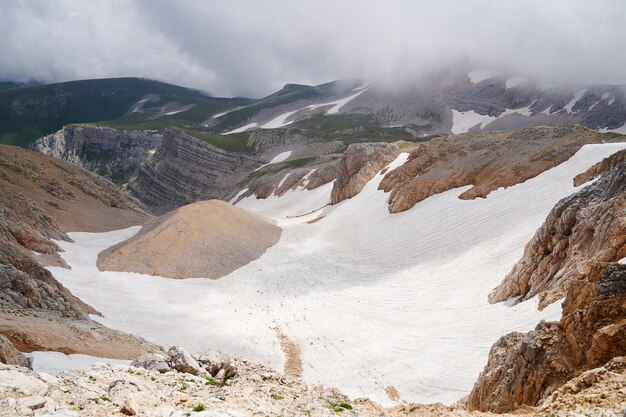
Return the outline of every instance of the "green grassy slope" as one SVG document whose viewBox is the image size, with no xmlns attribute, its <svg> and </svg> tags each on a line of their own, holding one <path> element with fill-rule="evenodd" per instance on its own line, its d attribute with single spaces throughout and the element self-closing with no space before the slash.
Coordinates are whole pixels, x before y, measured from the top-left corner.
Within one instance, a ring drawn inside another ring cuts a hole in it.
<svg viewBox="0 0 626 417">
<path fill-rule="evenodd" d="M 52 133 L 67 124 L 109 121 L 111 126 L 134 128 L 162 128 L 169 125 L 199 124 L 204 119 L 217 112 L 247 104 L 252 101 L 245 99 L 212 98 L 199 91 L 151 80 L 136 78 L 117 78 L 111 79 L 85 80 L 0 90 L 0 143 L 12 144 L 25 146 L 41 136 Z M 157 109 L 167 103 L 173 101 L 183 104 L 194 104 L 193 108 L 175 115 L 163 117 L 169 121 L 154 117 L 149 109 Z M 125 115 L 132 105 L 149 94 L 154 99 L 144 105 L 145 113 Z"/>
</svg>

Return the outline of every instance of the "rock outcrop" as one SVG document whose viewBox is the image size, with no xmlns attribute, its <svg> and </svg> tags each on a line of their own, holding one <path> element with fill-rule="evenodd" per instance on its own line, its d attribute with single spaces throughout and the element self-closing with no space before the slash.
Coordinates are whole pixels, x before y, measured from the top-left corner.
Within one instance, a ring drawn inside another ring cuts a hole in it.
<svg viewBox="0 0 626 417">
<path fill-rule="evenodd" d="M 341 160 L 339 166 L 339 174 L 334 184 L 331 194 L 331 203 L 336 204 L 346 199 L 352 198 L 360 192 L 368 181 L 396 158 L 400 151 L 397 145 L 385 143 L 365 143 L 361 144 L 351 144 L 346 151 Z"/>
<path fill-rule="evenodd" d="M 478 132 L 432 139 L 420 145 L 410 154 L 408 162 L 388 173 L 381 182 L 379 188 L 390 193 L 389 202 L 389 211 L 395 213 L 407 210 L 430 196 L 459 187 L 471 185 L 470 189 L 462 193 L 458 198 L 465 199 L 485 197 L 492 191 L 501 187 L 508 187 L 528 180 L 551 168 L 564 162 L 577 152 L 584 144 L 621 140 L 622 136 L 613 134 L 604 134 L 579 126 L 571 126 L 559 128 L 538 127 L 526 129 L 515 132 Z"/>
<path fill-rule="evenodd" d="M 59 249 L 52 239 L 67 240 L 66 231 L 80 230 L 89 231 L 101 231 L 121 228 L 142 222 L 148 217 L 142 205 L 120 191 L 108 181 L 72 164 L 15 147 L 0 146 L 0 182 L 2 190 L 0 194 L 0 235 L 2 239 L 0 246 L 0 291 L 2 302 L 8 305 L 15 304 L 28 308 L 38 308 L 57 311 L 64 316 L 76 317 L 92 310 L 77 300 L 36 261 L 54 261 L 56 253 Z"/>
<path fill-rule="evenodd" d="M 543 225 L 539 229 L 526 247 L 522 258 L 489 297 L 490 302 L 499 302 L 517 296 L 519 301 L 527 300 L 539 294 L 541 308 L 565 296 L 569 283 L 585 274 L 584 263 L 595 263 L 604 264 L 617 261 L 626 256 L 626 162 L 621 162 L 596 182 L 584 188 L 580 191 L 562 200 L 552 209 Z"/>
<path fill-rule="evenodd" d="M 339 176 L 339 157 L 335 155 L 323 156 L 304 158 L 281 163 L 277 163 L 266 166 L 251 174 L 231 191 L 226 198 L 236 204 L 242 198 L 254 195 L 259 199 L 265 199 L 273 195 L 280 197 L 290 190 L 303 189 L 311 190 L 333 181 Z M 241 194 L 240 190 L 245 190 Z"/>
<path fill-rule="evenodd" d="M 32 150 L 47 155 L 59 158 L 79 165 L 120 185 L 126 183 L 133 176 L 148 153 L 158 147 L 162 139 L 161 135 L 153 131 L 125 130 L 85 125 L 69 125 L 53 134 L 39 139 L 30 146 Z"/>
<path fill-rule="evenodd" d="M 515 296 L 526 298 L 531 294 L 541 294 L 543 304 L 566 293 L 560 322 L 540 323 L 535 330 L 527 334 L 514 333 L 504 336 L 491 350 L 488 363 L 476 383 L 468 401 L 470 408 L 500 412 L 512 410 L 523 404 L 534 405 L 580 372 L 601 366 L 613 358 L 626 355 L 626 265 L 616 262 L 626 254 L 626 163 L 622 162 L 597 181 L 571 196 L 560 201 L 527 247 L 523 258 L 491 297 L 492 301 Z"/>
<path fill-rule="evenodd" d="M 223 276 L 258 258 L 270 247 L 277 243 L 282 230 L 270 220 L 219 200 L 208 200 L 187 205 L 151 221 L 141 232 L 129 239 L 103 251 L 98 258 L 98 267 L 102 270 L 125 271 L 175 278 L 192 278 L 203 277 L 215 279 Z"/>
<path fill-rule="evenodd" d="M 14 347 L 10 340 L 1 334 L 0 335 L 0 363 L 19 366 L 24 367 L 30 367 L 30 363 L 26 357 Z"/>
<path fill-rule="evenodd" d="M 164 133 L 162 142 L 155 152 L 146 159 L 134 177 L 128 182 L 128 192 L 147 205 L 157 214 L 162 214 L 181 206 L 201 200 L 214 199 L 221 199 L 247 174 L 262 165 L 261 161 L 256 157 L 245 153 L 229 152 L 189 135 L 175 128 L 167 128 Z"/>
<path fill-rule="evenodd" d="M 41 265 L 64 265 L 56 253 L 60 250 L 53 240 L 68 240 L 67 231 L 105 231 L 118 229 L 141 223 L 150 217 L 143 205 L 121 191 L 109 181 L 73 164 L 16 147 L 0 146 L 0 246 L 0 330 L 18 349 L 25 351 L 57 348 L 64 350 L 95 353 L 114 350 L 92 348 L 96 337 L 114 346 L 119 342 L 145 352 L 131 337 L 124 341 L 113 332 L 88 320 L 87 315 L 97 311 L 76 298 Z"/>
</svg>

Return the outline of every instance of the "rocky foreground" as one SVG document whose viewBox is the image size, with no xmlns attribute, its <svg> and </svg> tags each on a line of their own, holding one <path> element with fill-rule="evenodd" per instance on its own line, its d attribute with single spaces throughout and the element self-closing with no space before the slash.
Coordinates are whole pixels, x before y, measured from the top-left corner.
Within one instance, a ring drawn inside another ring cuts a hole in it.
<svg viewBox="0 0 626 417">
<path fill-rule="evenodd" d="M 366 399 L 351 400 L 336 390 L 321 386 L 309 387 L 296 378 L 283 375 L 258 364 L 238 358 L 228 358 L 214 351 L 194 356 L 177 346 L 172 346 L 165 355 L 149 354 L 141 357 L 129 366 L 98 364 L 85 371 L 67 371 L 54 376 L 43 372 L 34 372 L 24 367 L 0 364 L 0 416 L 152 416 L 333 416 L 487 416 L 491 413 L 469 412 L 463 404 L 447 406 L 440 404 L 402 404 L 392 408 L 383 408 Z M 603 367 L 585 372 L 555 392 L 539 407 L 518 409 L 514 415 L 535 416 L 622 416 L 626 397 L 626 358 L 620 356 Z"/>
</svg>

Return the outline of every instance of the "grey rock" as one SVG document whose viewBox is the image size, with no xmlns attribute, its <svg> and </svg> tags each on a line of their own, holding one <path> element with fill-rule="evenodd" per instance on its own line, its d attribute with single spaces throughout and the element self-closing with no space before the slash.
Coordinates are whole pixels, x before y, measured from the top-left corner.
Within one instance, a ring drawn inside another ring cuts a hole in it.
<svg viewBox="0 0 626 417">
<path fill-rule="evenodd" d="M 149 152 L 157 147 L 161 142 L 162 136 L 155 131 L 123 130 L 104 127 L 69 125 L 53 134 L 39 139 L 31 145 L 31 149 L 37 152 L 69 161 L 105 177 L 118 184 L 127 182 L 135 173 Z"/>
<path fill-rule="evenodd" d="M 244 153 L 227 151 L 191 136 L 175 128 L 169 128 L 164 131 L 163 141 L 154 154 L 147 158 L 141 166 L 136 176 L 130 180 L 127 187 L 130 194 L 149 206 L 155 214 L 162 214 L 175 208 L 201 200 L 214 199 L 223 199 L 232 188 L 250 172 L 262 165 L 260 158 Z"/>
<path fill-rule="evenodd" d="M 191 354 L 179 346 L 171 346 L 167 352 L 171 366 L 174 369 L 180 372 L 189 373 L 195 375 L 202 373 L 202 369 L 199 363 L 193 358 Z"/>
<path fill-rule="evenodd" d="M 168 358 L 162 355 L 158 354 L 144 354 L 132 362 L 131 366 L 142 368 L 163 373 L 167 372 L 172 370 Z"/>
</svg>

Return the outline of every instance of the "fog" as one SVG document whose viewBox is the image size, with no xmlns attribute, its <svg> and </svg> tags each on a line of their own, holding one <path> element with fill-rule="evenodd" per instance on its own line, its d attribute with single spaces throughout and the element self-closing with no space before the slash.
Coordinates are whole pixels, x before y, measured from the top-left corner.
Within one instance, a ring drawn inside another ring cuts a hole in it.
<svg viewBox="0 0 626 417">
<path fill-rule="evenodd" d="M 520 75 L 550 83 L 626 83 L 626 56 L 623 52 L 626 35 L 626 3 L 622 0 L 578 1 L 566 0 L 527 0 L 523 1 L 479 0 L 394 1 L 334 0 L 301 1 L 289 0 L 256 1 L 156 0 L 61 0 L 55 1 L 1 0 L 0 8 L 0 80 L 53 82 L 77 79 L 130 76 L 146 77 L 205 90 L 217 95 L 260 97 L 276 90 L 286 83 L 316 84 L 340 78 L 369 78 L 398 87 L 422 75 L 444 70 L 495 69 L 505 74 Z"/>
</svg>

